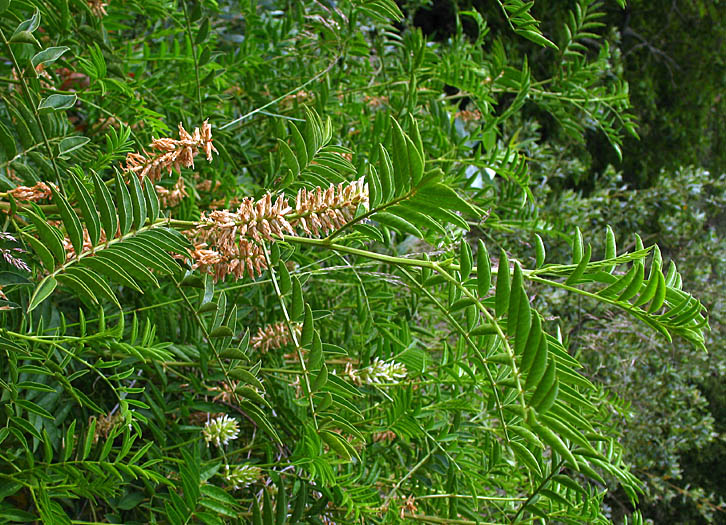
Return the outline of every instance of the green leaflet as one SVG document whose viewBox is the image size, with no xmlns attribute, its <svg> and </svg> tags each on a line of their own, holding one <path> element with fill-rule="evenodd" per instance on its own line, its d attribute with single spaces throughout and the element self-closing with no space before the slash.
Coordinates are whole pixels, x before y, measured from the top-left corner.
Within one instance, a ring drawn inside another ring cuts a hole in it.
<svg viewBox="0 0 726 525">
<path fill-rule="evenodd" d="M 396 194 L 395 190 L 396 186 L 394 178 L 393 165 L 388 153 L 383 145 L 379 144 L 380 179 L 381 183 L 382 199 L 383 202 L 389 202 Z M 404 188 L 400 188 L 401 192 Z"/>
<path fill-rule="evenodd" d="M 510 283 L 509 264 L 508 257 L 505 251 L 501 249 L 497 276 L 495 297 L 496 315 L 500 317 L 507 313 L 510 296 Z"/>
<path fill-rule="evenodd" d="M 618 297 L 618 301 L 627 301 L 636 295 L 640 289 L 644 279 L 644 264 L 639 261 L 634 264 L 632 269 L 634 272 L 632 279 L 623 291 Z"/>
<path fill-rule="evenodd" d="M 149 220 L 152 224 L 158 219 L 160 212 L 160 203 L 155 189 L 153 184 L 147 176 L 143 182 L 143 191 L 146 210 L 148 214 Z"/>
<path fill-rule="evenodd" d="M 542 425 L 534 425 L 533 428 L 534 432 L 548 445 L 568 462 L 573 469 L 578 470 L 579 464 L 572 453 L 559 436 L 547 427 Z"/>
<path fill-rule="evenodd" d="M 305 309 L 304 320 L 302 328 L 301 335 L 299 343 L 301 347 L 306 347 L 312 342 L 313 338 L 313 330 L 314 328 L 312 311 L 309 304 L 305 304 Z"/>
<path fill-rule="evenodd" d="M 79 218 L 64 196 L 60 194 L 56 188 L 51 185 L 51 190 L 53 194 L 53 201 L 57 206 L 67 233 L 74 248 L 76 256 L 81 254 L 83 247 L 83 229 Z"/>
<path fill-rule="evenodd" d="M 393 228 L 402 232 L 407 233 L 419 238 L 423 238 L 423 235 L 419 229 L 402 217 L 385 212 L 378 212 L 373 217 L 374 220 L 386 226 Z"/>
<path fill-rule="evenodd" d="M 53 277 L 49 275 L 42 280 L 36 288 L 31 297 L 28 307 L 28 312 L 32 311 L 50 295 L 57 286 L 57 281 Z"/>
<path fill-rule="evenodd" d="M 133 220 L 132 225 L 134 229 L 139 229 L 145 224 L 147 215 L 146 204 L 144 194 L 138 179 L 135 175 L 130 177 L 129 191 L 132 208 L 132 216 Z"/>
<path fill-rule="evenodd" d="M 82 260 L 81 265 L 86 266 L 98 272 L 121 285 L 130 287 L 140 293 L 144 293 L 142 289 L 122 266 L 110 258 L 88 257 Z"/>
<path fill-rule="evenodd" d="M 491 286 L 491 266 L 489 254 L 483 241 L 479 240 L 478 242 L 477 261 L 477 289 L 479 297 L 484 297 L 488 292 Z"/>
<path fill-rule="evenodd" d="M 292 277 L 292 292 L 291 305 L 290 316 L 291 320 L 298 320 L 303 313 L 304 309 L 304 305 L 302 292 L 302 288 L 300 282 L 297 277 Z"/>
<path fill-rule="evenodd" d="M 70 173 L 70 180 L 80 207 L 92 246 L 96 246 L 99 243 L 101 224 L 92 199 L 89 193 L 83 184 L 74 173 Z"/>
<path fill-rule="evenodd" d="M 522 354 L 526 346 L 531 324 L 531 313 L 529 299 L 524 288 L 523 283 L 522 271 L 519 263 L 515 262 L 510 294 L 508 311 L 507 330 L 509 336 L 515 338 L 514 351 L 516 356 Z"/>
<path fill-rule="evenodd" d="M 471 249 L 466 240 L 462 240 L 460 244 L 460 255 L 459 259 L 461 280 L 467 280 L 472 270 L 473 262 L 473 258 L 472 254 Z"/>
<path fill-rule="evenodd" d="M 535 234 L 535 268 L 541 268 L 545 261 L 546 253 L 544 243 L 542 239 L 539 234 Z"/>
<path fill-rule="evenodd" d="M 132 226 L 134 217 L 130 194 L 122 177 L 119 173 L 116 173 L 115 179 L 116 207 L 118 211 L 119 227 L 122 236 L 125 236 L 130 230 Z M 135 174 L 131 174 L 130 177 L 135 177 Z"/>
<path fill-rule="evenodd" d="M 116 212 L 111 197 L 110 193 L 101 179 L 94 171 L 91 175 L 93 181 L 96 201 L 96 204 L 106 236 L 107 242 L 116 236 L 118 222 Z"/>
<path fill-rule="evenodd" d="M 55 267 L 54 257 L 43 242 L 27 234 L 24 238 L 26 242 L 28 242 L 35 253 L 40 259 L 44 268 L 51 273 Z M 55 241 L 55 236 L 52 237 Z"/>
</svg>

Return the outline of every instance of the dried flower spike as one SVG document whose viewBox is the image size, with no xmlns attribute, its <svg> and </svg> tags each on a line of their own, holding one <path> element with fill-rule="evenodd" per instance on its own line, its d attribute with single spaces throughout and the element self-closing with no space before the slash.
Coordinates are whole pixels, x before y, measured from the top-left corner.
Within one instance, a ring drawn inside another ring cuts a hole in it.
<svg viewBox="0 0 726 525">
<path fill-rule="evenodd" d="M 278 323 L 266 325 L 265 327 L 260 327 L 255 335 L 251 338 L 252 346 L 264 353 L 268 352 L 269 350 L 281 348 L 291 342 L 290 334 L 285 322 L 279 322 Z M 297 337 L 300 336 L 302 328 L 300 324 L 293 324 L 292 327 Z"/>
<path fill-rule="evenodd" d="M 280 236 L 286 233 L 293 235 L 294 231 L 284 215 L 291 211 L 285 198 L 280 195 L 273 203 L 271 194 L 268 193 L 256 202 L 250 198 L 244 198 L 237 211 L 221 210 L 213 211 L 207 215 L 203 214 L 197 227 L 199 240 L 217 245 L 226 245 L 235 241 L 237 237 L 250 237 L 258 243 L 263 239 L 272 240 L 272 236 Z"/>
<path fill-rule="evenodd" d="M 295 220 L 291 221 L 291 225 L 295 227 L 301 227 L 307 235 L 316 235 L 325 234 L 341 227 L 353 219 L 356 210 L 360 204 L 368 210 L 368 186 L 362 178 L 345 186 L 341 182 L 336 188 L 333 184 L 325 191 L 318 187 L 310 192 L 304 188 L 299 191 L 296 197 L 295 211 L 298 216 Z"/>
<path fill-rule="evenodd" d="M 180 177 L 172 188 L 171 190 L 158 185 L 155 186 L 155 190 L 159 198 L 160 204 L 163 208 L 169 208 L 174 207 L 179 204 L 184 197 L 188 196 L 186 191 L 184 179 Z"/>
<path fill-rule="evenodd" d="M 92 13 L 98 18 L 102 18 L 107 15 L 106 8 L 108 4 L 105 0 L 87 0 L 87 3 Z"/>
<path fill-rule="evenodd" d="M 239 434 L 239 429 L 237 420 L 225 414 L 208 422 L 203 429 L 203 434 L 204 438 L 207 443 L 213 442 L 216 446 L 220 447 L 237 438 Z"/>
<path fill-rule="evenodd" d="M 245 274 L 254 279 L 267 269 L 267 264 L 264 253 L 261 247 L 244 239 L 238 241 L 215 246 L 217 250 L 206 249 L 206 243 L 197 244 L 195 249 L 191 254 L 194 269 L 198 268 L 213 275 L 215 282 L 222 281 L 231 274 L 238 280 L 244 278 Z"/>
<path fill-rule="evenodd" d="M 40 200 L 51 198 L 51 191 L 48 185 L 41 181 L 31 187 L 23 186 L 19 186 L 8 191 L 8 194 L 12 195 L 16 200 L 23 201 L 31 201 L 36 202 Z"/>
<path fill-rule="evenodd" d="M 174 168 L 179 173 L 182 167 L 194 168 L 194 157 L 199 154 L 200 150 L 204 151 L 207 161 L 212 162 L 212 153 L 217 151 L 212 142 L 211 127 L 206 119 L 200 128 L 195 128 L 193 134 L 189 134 L 180 123 L 179 128 L 180 139 L 162 138 L 154 139 L 149 147 L 157 153 L 128 153 L 126 160 L 125 171 L 134 173 L 141 179 L 147 176 L 154 182 L 158 181 L 163 176 L 163 172 L 171 173 Z"/>
</svg>

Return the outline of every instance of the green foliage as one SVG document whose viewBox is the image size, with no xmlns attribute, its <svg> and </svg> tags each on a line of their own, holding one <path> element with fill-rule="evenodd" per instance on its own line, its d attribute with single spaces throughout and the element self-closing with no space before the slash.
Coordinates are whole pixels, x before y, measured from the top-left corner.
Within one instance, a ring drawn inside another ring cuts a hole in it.
<svg viewBox="0 0 726 525">
<path fill-rule="evenodd" d="M 629 320 L 623 317 L 612 318 L 597 310 L 589 310 L 584 314 L 563 295 L 558 299 L 551 295 L 550 306 L 571 328 L 575 345 L 581 348 L 581 359 L 592 378 L 599 378 L 623 401 L 623 443 L 645 483 L 647 509 L 643 513 L 657 522 L 677 517 L 682 523 L 721 522 L 724 497 L 717 466 L 723 457 L 723 390 L 713 379 L 723 374 L 724 352 L 724 305 L 722 295 L 725 256 L 723 210 L 726 195 L 723 177 L 716 178 L 701 169 L 686 168 L 660 179 L 659 184 L 647 190 L 628 191 L 620 184 L 598 188 L 587 199 L 568 193 L 551 196 L 546 216 L 558 220 L 601 227 L 610 222 L 617 229 L 637 229 L 646 236 L 659 238 L 663 261 L 677 261 L 683 270 L 683 278 L 707 305 L 711 316 L 711 330 L 706 337 L 708 355 L 678 340 L 664 348 L 662 341 L 651 339 Z M 610 342 L 616 336 L 620 344 L 616 350 Z M 559 243 L 555 242 L 548 247 L 555 251 Z"/>
<path fill-rule="evenodd" d="M 511 30 L 490 39 L 487 19 L 478 12 L 461 13 L 477 23 L 478 35 L 468 39 L 459 23 L 451 41 L 435 45 L 409 25 L 392 0 L 279 4 L 216 2 L 21 2 L 1 3 L 0 191 L 3 216 L 0 327 L 2 430 L 0 517 L 7 520 L 203 523 L 446 522 L 607 522 L 611 516 L 603 501 L 610 485 L 617 485 L 634 506 L 642 489 L 618 440 L 617 402 L 582 372 L 583 364 L 533 291 L 554 290 L 629 316 L 665 343 L 681 338 L 702 352 L 708 323 L 703 304 L 685 290 L 676 266 L 665 267 L 658 247 L 635 237 L 634 247 L 617 251 L 613 230 L 558 228 L 557 235 L 571 237 L 571 253 L 556 259 L 545 251 L 534 183 L 527 154 L 539 145 L 520 123 L 527 104 L 556 120 L 573 139 L 587 128 L 600 130 L 618 152 L 625 132 L 633 132 L 625 82 L 608 78 L 609 51 L 598 33 L 598 4 L 582 0 L 562 23 L 562 41 L 547 39 L 526 2 L 501 2 L 498 8 Z M 546 57 L 534 73 L 510 43 L 523 38 L 541 46 Z M 534 266 L 503 241 L 511 231 L 535 246 Z M 597 39 L 600 51 L 590 57 L 580 42 Z M 472 227 L 491 235 L 478 241 Z M 179 122 L 179 140 L 168 137 Z M 604 257 L 591 243 L 606 244 Z"/>
</svg>

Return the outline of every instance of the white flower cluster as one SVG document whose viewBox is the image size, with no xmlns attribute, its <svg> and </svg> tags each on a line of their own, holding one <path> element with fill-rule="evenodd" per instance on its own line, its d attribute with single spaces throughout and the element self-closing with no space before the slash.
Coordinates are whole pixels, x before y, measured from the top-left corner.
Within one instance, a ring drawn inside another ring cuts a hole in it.
<svg viewBox="0 0 726 525">
<path fill-rule="evenodd" d="M 223 445 L 227 445 L 229 441 L 236 439 L 239 434 L 239 429 L 237 420 L 225 414 L 206 423 L 202 433 L 207 444 L 212 442 L 219 447 Z"/>
<path fill-rule="evenodd" d="M 376 357 L 370 366 L 356 372 L 357 377 L 361 383 L 372 384 L 376 384 L 393 382 L 397 382 L 405 378 L 407 374 L 407 369 L 403 364 L 392 361 L 383 361 Z"/>
<path fill-rule="evenodd" d="M 242 464 L 231 467 L 229 465 L 225 465 L 225 471 L 222 475 L 227 482 L 235 489 L 243 489 L 258 479 L 261 473 L 261 468 L 247 464 Z"/>
</svg>

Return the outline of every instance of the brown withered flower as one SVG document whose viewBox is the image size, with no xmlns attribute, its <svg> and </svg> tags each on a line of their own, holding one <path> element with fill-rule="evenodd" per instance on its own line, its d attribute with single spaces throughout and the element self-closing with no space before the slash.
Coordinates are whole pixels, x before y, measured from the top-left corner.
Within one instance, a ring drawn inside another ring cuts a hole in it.
<svg viewBox="0 0 726 525">
<path fill-rule="evenodd" d="M 101 18 L 107 15 L 105 8 L 108 6 L 108 2 L 101 0 L 87 0 L 87 3 L 91 11 L 96 17 Z"/>
<path fill-rule="evenodd" d="M 212 142 L 211 126 L 206 119 L 201 128 L 196 128 L 191 135 L 179 123 L 179 139 L 165 138 L 154 139 L 150 145 L 152 153 L 128 153 L 124 170 L 135 174 L 141 179 L 148 176 L 154 182 L 160 180 L 164 172 L 171 174 L 172 170 L 180 172 L 182 167 L 194 168 L 194 159 L 202 150 L 208 162 L 212 161 L 212 153 L 217 151 Z"/>
<path fill-rule="evenodd" d="M 161 205 L 164 208 L 169 208 L 174 207 L 180 203 L 184 197 L 188 196 L 186 191 L 184 179 L 180 177 L 171 189 L 164 188 L 163 186 L 156 185 L 155 189 Z"/>
<path fill-rule="evenodd" d="M 245 198 L 235 213 L 228 210 L 216 210 L 202 216 L 197 227 L 197 238 L 203 242 L 207 242 L 217 245 L 225 245 L 231 243 L 238 237 L 250 237 L 258 243 L 263 239 L 272 240 L 272 235 L 279 236 L 286 232 L 294 235 L 294 231 L 284 215 L 291 211 L 286 199 L 280 195 L 273 204 L 271 194 L 268 193 L 256 202 L 250 198 Z"/>
<path fill-rule="evenodd" d="M 198 244 L 191 254 L 192 267 L 213 275 L 215 282 L 222 281 L 230 274 L 237 280 L 242 279 L 247 275 L 253 279 L 263 273 L 267 269 L 267 265 L 264 253 L 261 247 L 243 238 L 223 245 L 216 245 L 217 250 L 206 249 L 206 243 Z"/>
<path fill-rule="evenodd" d="M 51 198 L 51 191 L 48 185 L 41 181 L 31 187 L 23 186 L 19 186 L 8 191 L 8 194 L 12 195 L 16 200 L 23 201 L 31 201 L 36 202 L 41 200 Z"/>
</svg>

